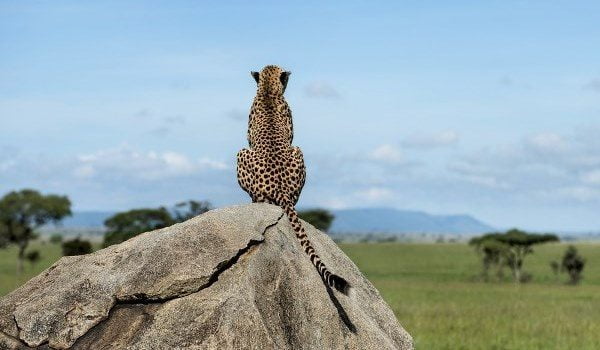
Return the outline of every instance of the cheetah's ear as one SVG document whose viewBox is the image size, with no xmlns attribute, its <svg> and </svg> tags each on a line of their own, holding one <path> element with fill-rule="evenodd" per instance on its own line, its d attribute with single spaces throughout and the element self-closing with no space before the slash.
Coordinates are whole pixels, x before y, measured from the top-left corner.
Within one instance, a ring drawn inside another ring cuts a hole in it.
<svg viewBox="0 0 600 350">
<path fill-rule="evenodd" d="M 291 72 L 287 71 L 285 71 L 281 73 L 280 77 L 280 81 L 283 86 L 284 91 L 286 87 L 290 76 Z"/>
<path fill-rule="evenodd" d="M 258 85 L 259 82 L 259 80 L 260 74 L 258 72 L 254 71 L 252 71 L 251 74 L 254 79 Z"/>
</svg>

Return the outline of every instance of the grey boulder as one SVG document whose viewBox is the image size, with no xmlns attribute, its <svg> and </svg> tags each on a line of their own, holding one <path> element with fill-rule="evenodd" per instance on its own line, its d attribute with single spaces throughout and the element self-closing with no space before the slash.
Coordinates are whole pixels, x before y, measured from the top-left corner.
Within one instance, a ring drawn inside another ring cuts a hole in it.
<svg viewBox="0 0 600 350">
<path fill-rule="evenodd" d="M 268 204 L 251 204 L 214 210 L 182 223 L 140 235 L 125 242 L 88 255 L 65 257 L 15 291 L 0 300 L 0 349 L 338 349 L 413 349 L 411 337 L 398 323 L 393 313 L 377 291 L 352 262 L 327 235 L 304 223 L 309 237 L 318 253 L 332 270 L 347 279 L 355 289 L 351 296 L 346 296 L 325 286 L 302 249 L 281 209 Z"/>
</svg>

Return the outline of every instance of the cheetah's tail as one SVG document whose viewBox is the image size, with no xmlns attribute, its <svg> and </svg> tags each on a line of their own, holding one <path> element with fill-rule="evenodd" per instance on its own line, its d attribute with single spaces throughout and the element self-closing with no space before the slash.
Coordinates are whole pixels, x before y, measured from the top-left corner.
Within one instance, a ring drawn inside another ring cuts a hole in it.
<svg viewBox="0 0 600 350">
<path fill-rule="evenodd" d="M 283 207 L 286 213 L 297 237 L 300 241 L 302 247 L 307 255 L 309 255 L 311 261 L 317 270 L 322 279 L 328 286 L 333 287 L 340 292 L 348 296 L 352 293 L 352 288 L 348 282 L 343 278 L 331 272 L 325 265 L 316 253 L 307 236 L 303 227 L 300 222 L 296 210 L 292 205 L 288 207 Z"/>
</svg>

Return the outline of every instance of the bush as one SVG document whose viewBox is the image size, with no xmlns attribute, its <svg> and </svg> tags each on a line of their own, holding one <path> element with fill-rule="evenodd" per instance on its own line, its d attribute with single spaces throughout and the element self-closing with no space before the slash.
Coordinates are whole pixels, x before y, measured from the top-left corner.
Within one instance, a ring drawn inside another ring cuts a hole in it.
<svg viewBox="0 0 600 350">
<path fill-rule="evenodd" d="M 39 251 L 37 250 L 32 250 L 34 251 L 29 251 L 25 256 L 26 260 L 30 262 L 32 266 L 33 265 L 34 265 L 40 260 L 41 256 Z"/>
<path fill-rule="evenodd" d="M 530 273 L 526 272 L 522 272 L 521 276 L 520 274 L 520 278 L 519 282 L 522 283 L 528 283 L 532 281 L 533 279 L 533 275 Z"/>
<path fill-rule="evenodd" d="M 582 278 L 582 272 L 585 265 L 585 259 L 579 255 L 577 249 L 573 246 L 569 246 L 565 252 L 562 261 L 562 269 L 566 271 L 569 275 L 569 279 L 568 283 L 574 285 L 578 284 Z"/>
<path fill-rule="evenodd" d="M 66 241 L 62 243 L 62 250 L 64 256 L 70 256 L 88 254 L 92 252 L 92 247 L 90 242 L 86 240 L 83 240 L 78 237 L 72 240 Z"/>
<path fill-rule="evenodd" d="M 327 210 L 323 209 L 313 209 L 309 210 L 298 211 L 298 216 L 303 220 L 308 222 L 316 228 L 322 231 L 326 232 L 330 227 L 335 217 L 332 213 Z"/>
<path fill-rule="evenodd" d="M 174 221 L 170 213 L 163 207 L 155 209 L 149 208 L 135 209 L 124 212 L 120 212 L 105 220 L 104 224 L 107 229 L 104 239 L 104 247 L 123 242 L 141 233 L 166 227 L 172 225 Z"/>
</svg>

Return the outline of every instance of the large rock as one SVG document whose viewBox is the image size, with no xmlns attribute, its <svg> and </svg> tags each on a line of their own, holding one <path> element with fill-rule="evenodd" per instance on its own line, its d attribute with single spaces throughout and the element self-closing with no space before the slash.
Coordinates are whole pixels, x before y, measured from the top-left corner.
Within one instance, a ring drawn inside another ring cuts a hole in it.
<svg viewBox="0 0 600 350">
<path fill-rule="evenodd" d="M 332 270 L 347 278 L 355 289 L 354 295 L 348 297 L 326 287 L 300 246 L 286 218 L 278 207 L 264 204 L 252 204 L 215 210 L 171 227 L 142 234 L 125 242 L 88 255 L 63 258 L 38 276 L 0 301 L 0 349 L 67 349 L 412 349 L 412 338 L 398 323 L 393 313 L 376 290 L 328 236 L 305 223 L 308 235 L 317 251 Z"/>
</svg>

